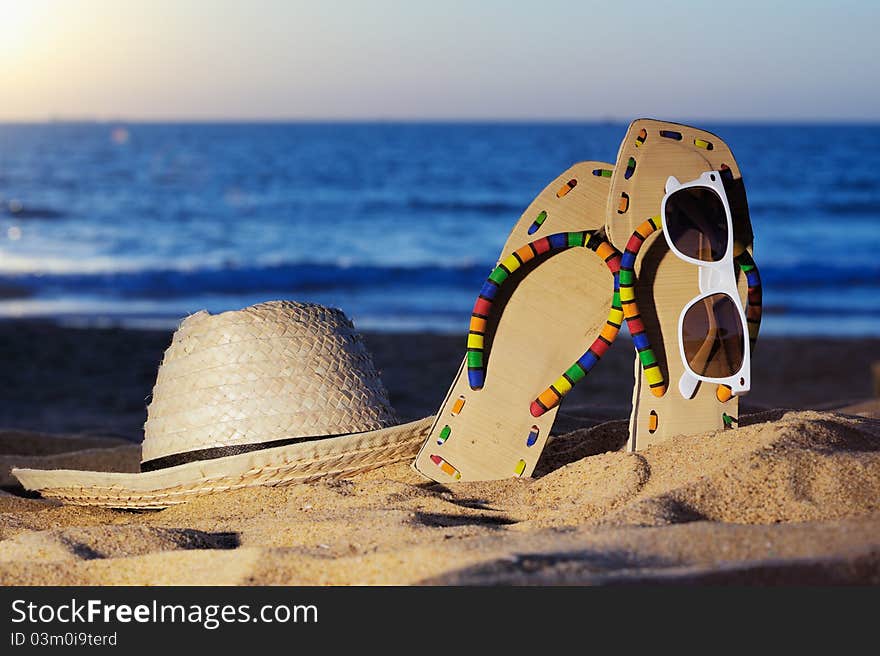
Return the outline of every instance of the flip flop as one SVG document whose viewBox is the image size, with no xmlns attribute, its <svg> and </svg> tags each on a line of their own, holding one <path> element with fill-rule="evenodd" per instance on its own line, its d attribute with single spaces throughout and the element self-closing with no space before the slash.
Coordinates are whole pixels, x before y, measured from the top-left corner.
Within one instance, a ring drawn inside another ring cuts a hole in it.
<svg viewBox="0 0 880 656">
<path fill-rule="evenodd" d="M 674 176 L 682 181 L 696 180 L 704 171 L 721 170 L 733 217 L 736 247 L 741 274 L 738 284 L 745 303 L 748 297 L 750 337 L 755 338 L 760 317 L 760 281 L 750 255 L 753 237 L 741 174 L 731 151 L 717 135 L 684 125 L 640 118 L 631 124 L 619 151 L 608 200 L 606 232 L 613 245 L 623 252 L 620 276 L 621 296 L 629 330 L 636 346 L 634 394 L 630 426 L 629 449 L 636 450 L 679 434 L 692 434 L 731 426 L 737 418 L 738 401 L 729 392 L 711 385 L 700 385 L 692 399 L 684 399 L 669 381 L 678 382 L 684 370 L 678 350 L 678 319 L 682 308 L 700 292 L 696 268 L 675 256 L 657 231 L 661 229 L 659 213 L 667 178 Z"/>
<path fill-rule="evenodd" d="M 537 196 L 511 231 L 498 263 L 482 287 L 471 318 L 467 342 L 467 354 L 439 410 L 428 437 L 414 463 L 415 470 L 438 482 L 489 480 L 531 475 L 546 442 L 562 397 L 588 373 L 616 337 L 623 316 L 614 291 L 619 255 L 604 239 L 604 215 L 612 175 L 610 165 L 598 162 L 581 162 L 564 172 Z"/>
</svg>

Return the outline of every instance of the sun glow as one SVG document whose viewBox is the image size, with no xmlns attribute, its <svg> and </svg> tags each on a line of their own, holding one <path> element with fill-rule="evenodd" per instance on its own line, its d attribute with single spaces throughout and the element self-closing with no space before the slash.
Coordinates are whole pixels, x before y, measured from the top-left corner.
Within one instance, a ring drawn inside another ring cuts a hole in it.
<svg viewBox="0 0 880 656">
<path fill-rule="evenodd" d="M 43 8 L 43 2 L 29 2 L 25 0 L 0 0 L 0 58 L 14 57 L 23 53 L 34 35 L 37 28 L 38 18 Z"/>
</svg>

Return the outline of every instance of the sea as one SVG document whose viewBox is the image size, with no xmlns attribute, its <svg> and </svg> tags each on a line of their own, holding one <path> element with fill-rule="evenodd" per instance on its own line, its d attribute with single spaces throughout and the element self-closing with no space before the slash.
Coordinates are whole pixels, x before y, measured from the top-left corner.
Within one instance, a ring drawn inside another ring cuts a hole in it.
<svg viewBox="0 0 880 656">
<path fill-rule="evenodd" d="M 91 122 L 87 123 L 0 124 L 0 318 L 44 318 L 71 325 L 171 328 L 184 316 L 204 308 L 214 313 L 277 298 L 340 306 L 362 330 L 464 333 L 478 289 L 498 256 L 509 229 L 538 192 L 568 166 L 580 160 L 613 161 L 627 125 L 610 123 L 360 123 L 163 124 Z M 879 336 L 880 325 L 880 125 L 699 124 L 721 136 L 732 149 L 743 172 L 756 239 L 755 252 L 764 283 L 764 335 Z"/>
</svg>

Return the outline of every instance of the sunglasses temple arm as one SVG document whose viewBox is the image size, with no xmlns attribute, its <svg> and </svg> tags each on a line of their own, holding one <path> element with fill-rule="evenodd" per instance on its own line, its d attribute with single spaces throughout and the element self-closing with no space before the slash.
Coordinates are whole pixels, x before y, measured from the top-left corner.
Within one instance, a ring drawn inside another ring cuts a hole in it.
<svg viewBox="0 0 880 656">
<path fill-rule="evenodd" d="M 744 248 L 735 256 L 734 260 L 746 277 L 747 287 L 747 295 L 746 318 L 751 352 L 754 352 L 760 328 L 762 316 L 762 285 L 758 268 L 750 252 Z M 719 385 L 716 391 L 716 397 L 723 403 L 730 399 L 733 395 L 731 388 L 725 385 Z"/>
<path fill-rule="evenodd" d="M 685 371 L 680 378 L 678 385 L 679 391 L 682 397 L 686 399 L 690 399 L 694 396 L 699 380 L 687 371 Z"/>
</svg>

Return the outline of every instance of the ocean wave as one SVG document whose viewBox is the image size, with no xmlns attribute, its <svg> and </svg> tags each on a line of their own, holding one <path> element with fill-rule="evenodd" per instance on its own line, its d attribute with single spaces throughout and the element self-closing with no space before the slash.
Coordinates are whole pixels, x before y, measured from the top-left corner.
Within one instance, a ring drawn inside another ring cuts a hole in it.
<svg viewBox="0 0 880 656">
<path fill-rule="evenodd" d="M 5 300 L 22 299 L 27 298 L 33 295 L 34 290 L 15 284 L 10 284 L 0 280 L 0 300 Z"/>
<path fill-rule="evenodd" d="M 802 262 L 784 266 L 759 264 L 763 286 L 788 289 L 809 288 L 819 289 L 840 287 L 842 285 L 876 287 L 880 286 L 880 263 L 858 264 L 842 263 Z"/>
<path fill-rule="evenodd" d="M 12 199 L 7 203 L 0 205 L 0 215 L 18 219 L 56 219 L 65 217 L 67 213 L 50 207 L 34 206 L 24 204 Z"/>
<path fill-rule="evenodd" d="M 880 205 L 877 201 L 865 200 L 842 200 L 840 201 L 828 201 L 821 203 L 819 207 L 821 211 L 829 214 L 835 217 L 845 216 L 846 217 L 863 217 L 875 220 L 880 217 Z"/>
<path fill-rule="evenodd" d="M 839 176 L 834 179 L 833 183 L 836 188 L 845 191 L 851 191 L 860 193 L 880 191 L 880 183 L 876 178 L 867 176 L 861 177 L 851 177 L 851 171 L 849 176 Z"/>
<path fill-rule="evenodd" d="M 465 213 L 474 213 L 490 215 L 507 214 L 514 214 L 518 217 L 525 208 L 527 204 L 499 199 L 453 199 L 447 200 L 418 197 L 403 197 L 399 199 L 374 199 L 363 201 L 362 208 L 367 211 L 386 211 L 398 209 L 410 211 L 435 211 Z"/>
<path fill-rule="evenodd" d="M 806 306 L 791 304 L 782 303 L 778 304 L 764 305 L 762 309 L 763 316 L 794 316 L 817 317 L 845 317 L 847 312 L 851 311 L 851 305 L 845 304 L 841 304 L 833 307 L 811 306 Z M 880 317 L 880 307 L 863 307 L 859 309 L 858 316 L 863 319 L 869 317 Z"/>
<path fill-rule="evenodd" d="M 191 296 L 201 294 L 238 294 L 254 292 L 290 293 L 337 289 L 349 290 L 399 288 L 447 288 L 475 290 L 494 265 L 489 262 L 461 262 L 435 266 L 431 264 L 393 265 L 329 262 L 280 262 L 253 266 L 225 265 L 181 266 L 162 268 L 124 266 L 118 270 L 31 271 L 0 274 L 0 297 L 21 298 L 37 294 L 67 295 L 76 294 L 95 294 L 147 298 Z M 761 269 L 763 288 L 783 291 L 804 290 L 865 289 L 872 293 L 880 288 L 880 263 L 860 264 L 846 262 L 837 264 L 797 262 L 783 265 L 764 264 Z"/>
<path fill-rule="evenodd" d="M 845 217 L 850 220 L 866 218 L 872 220 L 880 217 L 880 202 L 860 199 L 818 200 L 808 197 L 801 199 L 779 199 L 771 202 L 759 200 L 749 202 L 749 208 L 752 219 L 765 215 L 789 215 L 793 217 L 808 214 L 812 216 L 827 216 L 829 220 L 840 217 Z"/>
<path fill-rule="evenodd" d="M 317 263 L 298 263 L 267 266 L 206 268 L 191 270 L 170 269 L 90 273 L 54 274 L 29 273 L 0 276 L 0 289 L 13 289 L 23 296 L 40 293 L 56 295 L 77 294 L 103 294 L 149 298 L 217 293 L 238 294 L 253 292 L 275 292 L 279 293 L 306 292 L 337 288 L 354 289 L 392 287 L 416 288 L 421 287 L 475 287 L 490 271 L 492 264 L 438 267 L 424 266 L 378 266 L 360 265 L 346 266 Z"/>
</svg>

